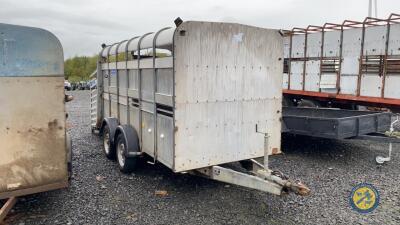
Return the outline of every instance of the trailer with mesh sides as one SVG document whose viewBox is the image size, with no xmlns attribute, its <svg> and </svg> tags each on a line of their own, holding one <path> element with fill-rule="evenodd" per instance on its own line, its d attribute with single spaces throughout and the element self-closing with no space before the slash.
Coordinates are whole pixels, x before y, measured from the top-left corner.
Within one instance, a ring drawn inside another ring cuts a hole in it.
<svg viewBox="0 0 400 225">
<path fill-rule="evenodd" d="M 341 24 L 327 23 L 321 26 L 309 26 L 305 28 L 294 28 L 289 31 L 285 31 L 284 46 L 284 63 L 283 82 L 284 104 L 288 106 L 297 105 L 319 107 L 333 107 L 349 109 L 357 109 L 361 106 L 367 106 L 383 108 L 387 108 L 395 112 L 400 111 L 400 14 L 391 14 L 388 18 L 382 19 L 368 17 L 363 21 L 346 20 Z"/>
<path fill-rule="evenodd" d="M 282 78 L 283 38 L 278 31 L 231 23 L 196 22 L 192 21 L 184 22 L 176 20 L 176 26 L 149 33 L 109 45 L 104 45 L 100 53 L 96 79 L 98 85 L 91 90 L 91 99 L 92 130 L 98 130 L 103 138 L 105 156 L 111 159 L 115 158 L 121 172 L 130 172 L 138 166 L 137 162 L 145 155 L 150 156 L 153 163 L 161 163 L 177 173 L 186 172 L 279 195 L 289 191 L 304 195 L 309 194 L 309 188 L 298 182 L 293 182 L 268 168 L 268 155 L 280 153 L 281 140 L 282 92 Z M 238 171 L 227 167 L 224 164 L 238 162 L 249 172 Z M 264 156 L 264 163 L 254 160 Z"/>
</svg>

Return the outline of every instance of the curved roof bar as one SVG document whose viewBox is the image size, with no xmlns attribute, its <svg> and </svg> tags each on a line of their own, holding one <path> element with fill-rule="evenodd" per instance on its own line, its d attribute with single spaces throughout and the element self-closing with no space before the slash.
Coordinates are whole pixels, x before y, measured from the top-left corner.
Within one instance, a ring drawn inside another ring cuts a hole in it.
<svg viewBox="0 0 400 225">
<path fill-rule="evenodd" d="M 128 40 L 126 46 L 125 45 L 126 60 L 128 60 L 128 57 L 129 47 L 132 41 L 136 40 L 141 36 L 136 36 Z"/>
<path fill-rule="evenodd" d="M 109 46 L 107 53 L 107 59 L 110 55 L 111 48 L 119 44 L 119 42 L 115 43 Z"/>
<path fill-rule="evenodd" d="M 115 55 L 116 55 L 121 52 L 118 51 L 120 46 L 128 41 L 126 40 L 124 40 L 119 43 L 118 44 L 116 47 L 115 51 Z"/>
<path fill-rule="evenodd" d="M 110 56 L 115 54 L 116 50 L 118 46 L 122 41 L 115 43 L 112 45 L 111 46 L 108 52 L 108 53 Z"/>
<path fill-rule="evenodd" d="M 142 42 L 145 37 L 150 35 L 154 33 L 155 32 L 151 32 L 147 33 L 143 35 L 138 39 L 137 48 L 137 49 L 139 52 L 140 54 L 141 45 Z M 138 55 L 138 59 L 140 59 L 140 55 L 139 53 Z"/>
<path fill-rule="evenodd" d="M 156 54 L 157 41 L 159 34 L 166 30 L 170 29 L 172 27 L 166 27 L 164 28 L 163 28 L 155 33 L 154 35 L 153 42 L 153 58 L 155 58 Z"/>
<path fill-rule="evenodd" d="M 150 34 L 143 37 L 143 38 L 140 45 L 140 49 L 152 48 L 153 44 L 153 41 L 155 37 L 155 33 L 154 32 Z"/>
<path fill-rule="evenodd" d="M 164 29 L 158 34 L 156 42 L 156 47 L 161 47 L 166 48 L 170 50 L 172 51 L 172 48 L 170 49 L 167 47 L 172 47 L 173 41 L 173 38 L 175 31 L 176 28 L 170 27 L 171 28 L 166 28 Z"/>
</svg>

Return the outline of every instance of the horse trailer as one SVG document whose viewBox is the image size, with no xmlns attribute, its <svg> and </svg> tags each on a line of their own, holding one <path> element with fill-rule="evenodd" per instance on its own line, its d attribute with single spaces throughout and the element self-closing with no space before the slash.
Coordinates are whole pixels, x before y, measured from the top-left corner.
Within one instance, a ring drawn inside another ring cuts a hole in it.
<svg viewBox="0 0 400 225">
<path fill-rule="evenodd" d="M 71 160 L 71 141 L 66 132 L 66 121 L 64 84 L 64 60 L 62 47 L 58 39 L 50 32 L 36 28 L 4 24 L 0 24 L 0 136 L 0 199 L 8 198 L 67 187 Z"/>
</svg>

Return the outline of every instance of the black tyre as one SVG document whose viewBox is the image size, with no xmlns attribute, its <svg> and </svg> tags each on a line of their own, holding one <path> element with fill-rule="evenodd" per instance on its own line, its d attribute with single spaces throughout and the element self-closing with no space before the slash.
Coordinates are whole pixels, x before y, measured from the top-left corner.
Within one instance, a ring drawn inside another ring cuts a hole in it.
<svg viewBox="0 0 400 225">
<path fill-rule="evenodd" d="M 121 133 L 120 133 L 117 138 L 116 145 L 116 153 L 117 161 L 120 171 L 124 173 L 129 173 L 133 171 L 136 167 L 137 163 L 137 157 L 127 157 L 127 140 L 125 140 L 125 136 Z"/>
<path fill-rule="evenodd" d="M 67 165 L 68 175 L 68 179 L 71 180 L 72 176 L 72 159 L 73 155 L 72 148 L 72 140 L 69 134 L 67 132 L 66 134 L 66 141 L 67 157 Z"/>
<path fill-rule="evenodd" d="M 111 139 L 112 138 L 110 133 L 110 129 L 108 125 L 105 125 L 103 128 L 102 137 L 103 135 L 103 149 L 105 154 L 108 159 L 115 159 L 115 147 Z"/>
</svg>

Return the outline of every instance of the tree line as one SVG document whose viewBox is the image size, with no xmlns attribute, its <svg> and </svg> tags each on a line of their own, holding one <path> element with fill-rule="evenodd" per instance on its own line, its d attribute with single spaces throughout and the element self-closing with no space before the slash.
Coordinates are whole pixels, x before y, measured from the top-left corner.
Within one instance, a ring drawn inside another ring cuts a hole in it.
<svg viewBox="0 0 400 225">
<path fill-rule="evenodd" d="M 65 60 L 64 65 L 64 69 L 65 79 L 69 80 L 70 82 L 87 81 L 89 80 L 89 76 L 96 70 L 98 57 L 97 55 L 93 56 L 76 56 L 72 58 Z"/>
</svg>

